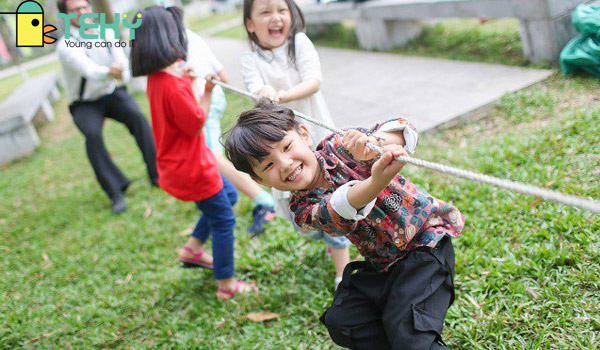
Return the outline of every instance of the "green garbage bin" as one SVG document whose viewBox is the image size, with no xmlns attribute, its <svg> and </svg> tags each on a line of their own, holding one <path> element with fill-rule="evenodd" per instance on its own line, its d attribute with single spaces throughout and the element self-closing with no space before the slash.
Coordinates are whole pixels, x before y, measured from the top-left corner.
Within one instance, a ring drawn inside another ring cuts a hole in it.
<svg viewBox="0 0 600 350">
<path fill-rule="evenodd" d="M 583 72 L 587 73 L 595 77 L 600 78 L 600 5 L 588 5 L 582 4 L 577 7 L 572 16 L 572 22 L 576 29 L 580 34 L 569 42 L 562 50 L 559 57 L 560 66 L 563 73 L 567 74 Z"/>
</svg>

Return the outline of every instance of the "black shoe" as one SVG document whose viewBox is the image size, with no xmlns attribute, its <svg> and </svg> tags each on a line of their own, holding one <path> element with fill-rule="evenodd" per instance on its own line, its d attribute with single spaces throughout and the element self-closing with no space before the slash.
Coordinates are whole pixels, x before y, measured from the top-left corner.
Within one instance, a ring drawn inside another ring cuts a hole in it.
<svg viewBox="0 0 600 350">
<path fill-rule="evenodd" d="M 113 213 L 115 214 L 119 214 L 127 211 L 128 207 L 127 202 L 126 202 L 124 193 L 119 193 L 112 199 L 111 204 L 111 208 Z"/>
<path fill-rule="evenodd" d="M 157 177 L 156 179 L 150 179 L 150 183 L 152 187 L 160 188 Z"/>
</svg>

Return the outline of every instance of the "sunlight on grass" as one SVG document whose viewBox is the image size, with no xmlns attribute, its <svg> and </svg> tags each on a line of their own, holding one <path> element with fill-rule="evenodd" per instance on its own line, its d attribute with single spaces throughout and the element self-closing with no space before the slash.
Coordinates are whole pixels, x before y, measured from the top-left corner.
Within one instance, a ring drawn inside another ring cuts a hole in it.
<svg viewBox="0 0 600 350">
<path fill-rule="evenodd" d="M 236 11 L 234 12 L 211 14 L 206 17 L 200 18 L 192 16 L 188 17 L 188 27 L 196 32 L 201 32 L 217 25 L 220 23 L 237 18 L 242 18 L 242 11 Z"/>
<path fill-rule="evenodd" d="M 490 20 L 484 23 L 476 19 L 448 19 L 437 25 L 425 29 L 421 36 L 412 41 L 405 47 L 393 51 L 407 54 L 445 57 L 458 60 L 479 61 L 517 65 L 525 65 L 529 62 L 522 56 L 522 46 L 519 34 L 519 24 L 517 19 Z"/>
<path fill-rule="evenodd" d="M 247 38 L 247 33 L 244 27 L 245 26 L 240 25 L 215 34 L 216 37 L 219 37 L 235 39 L 246 40 Z"/>
</svg>

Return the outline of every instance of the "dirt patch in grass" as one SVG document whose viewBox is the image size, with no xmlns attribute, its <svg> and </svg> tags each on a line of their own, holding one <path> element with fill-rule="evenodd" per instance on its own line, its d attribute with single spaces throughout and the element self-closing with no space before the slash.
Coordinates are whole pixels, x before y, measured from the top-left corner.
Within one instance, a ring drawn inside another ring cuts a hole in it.
<svg viewBox="0 0 600 350">
<path fill-rule="evenodd" d="M 54 105 L 55 115 L 55 120 L 42 128 L 40 132 L 42 138 L 42 142 L 60 143 L 76 134 L 77 129 L 68 110 L 68 103 L 64 97 Z"/>
</svg>

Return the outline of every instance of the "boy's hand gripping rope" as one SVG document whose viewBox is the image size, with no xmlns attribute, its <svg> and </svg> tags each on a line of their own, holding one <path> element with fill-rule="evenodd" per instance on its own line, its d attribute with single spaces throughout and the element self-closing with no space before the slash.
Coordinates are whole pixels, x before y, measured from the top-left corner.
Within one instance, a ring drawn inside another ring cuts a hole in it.
<svg viewBox="0 0 600 350">
<path fill-rule="evenodd" d="M 490 184 L 499 187 L 511 190 L 522 194 L 540 197 L 540 198 L 598 213 L 600 213 L 600 202 L 562 193 L 554 190 L 550 190 L 505 179 L 495 177 L 474 172 L 427 161 L 412 157 L 406 156 L 395 157 L 396 160 L 416 165 L 437 171 L 454 175 L 478 182 Z M 302 113 L 293 110 L 294 114 L 298 117 L 307 121 L 341 135 L 345 134 L 342 129 L 336 128 L 314 119 Z M 256 96 L 237 88 L 219 81 L 213 80 L 212 83 L 219 85 L 226 89 L 255 100 Z M 381 154 L 384 151 L 378 146 L 367 142 L 367 147 Z"/>
</svg>

